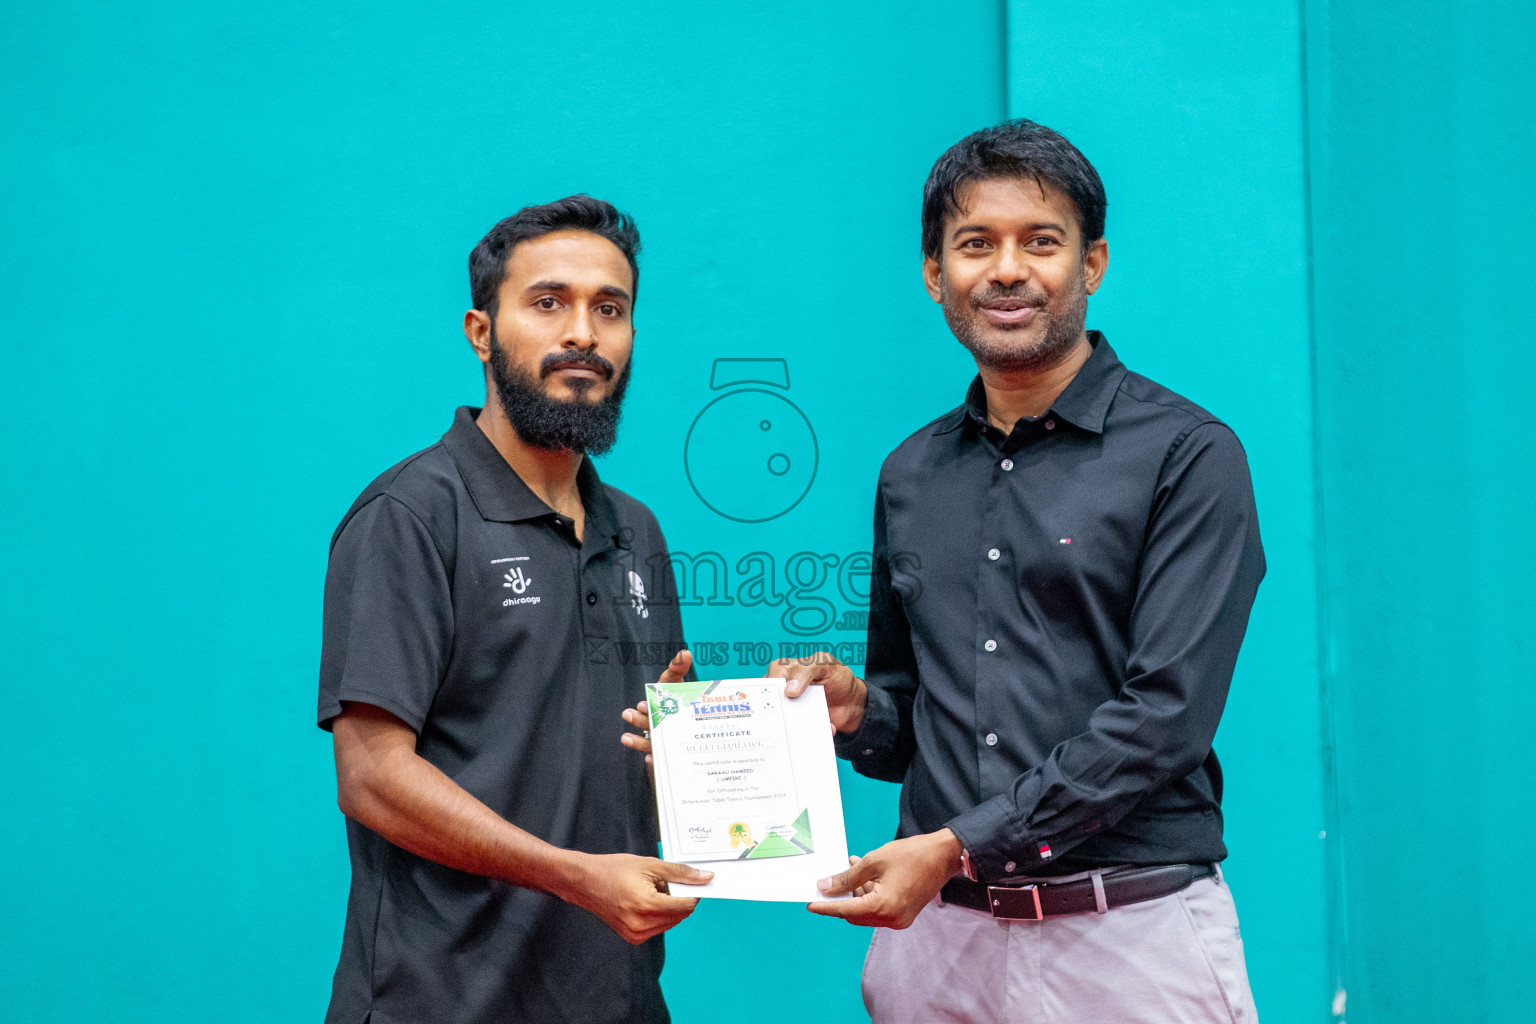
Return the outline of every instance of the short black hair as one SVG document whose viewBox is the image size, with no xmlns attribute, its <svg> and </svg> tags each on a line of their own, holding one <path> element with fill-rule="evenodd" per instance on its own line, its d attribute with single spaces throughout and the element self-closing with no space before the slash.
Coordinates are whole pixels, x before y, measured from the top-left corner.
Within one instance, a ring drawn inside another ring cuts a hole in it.
<svg viewBox="0 0 1536 1024">
<path fill-rule="evenodd" d="M 637 259 L 640 248 L 640 237 L 633 219 L 606 202 L 584 194 L 577 194 L 543 204 L 527 206 L 497 223 L 477 244 L 468 257 L 472 307 L 495 314 L 500 287 L 505 278 L 508 261 L 516 244 L 561 230 L 582 230 L 594 233 L 612 242 L 625 256 L 632 272 L 631 301 L 637 295 L 639 273 Z"/>
<path fill-rule="evenodd" d="M 1077 211 L 1083 247 L 1103 237 L 1107 203 L 1102 181 L 1090 162 L 1068 139 L 1049 128 L 1021 117 L 970 134 L 946 151 L 935 163 L 924 186 L 922 209 L 922 248 L 924 255 L 938 260 L 942 246 L 944 216 L 959 212 L 960 193 L 973 181 L 1000 178 L 1031 178 L 1042 185 L 1048 184 L 1070 197 Z"/>
</svg>

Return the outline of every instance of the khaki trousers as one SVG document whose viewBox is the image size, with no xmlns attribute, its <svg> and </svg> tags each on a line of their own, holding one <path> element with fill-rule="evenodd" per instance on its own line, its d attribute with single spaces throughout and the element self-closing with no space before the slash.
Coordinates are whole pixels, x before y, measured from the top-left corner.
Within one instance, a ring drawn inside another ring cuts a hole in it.
<svg viewBox="0 0 1536 1024">
<path fill-rule="evenodd" d="M 875 929 L 863 972 L 863 997 L 874 1024 L 993 1024 L 1257 1024 L 1235 909 L 1228 887 L 1217 876 L 1198 880 L 1180 892 L 1162 898 L 1108 910 L 1029 921 L 1000 921 L 980 912 L 934 900 L 906 930 Z"/>
</svg>

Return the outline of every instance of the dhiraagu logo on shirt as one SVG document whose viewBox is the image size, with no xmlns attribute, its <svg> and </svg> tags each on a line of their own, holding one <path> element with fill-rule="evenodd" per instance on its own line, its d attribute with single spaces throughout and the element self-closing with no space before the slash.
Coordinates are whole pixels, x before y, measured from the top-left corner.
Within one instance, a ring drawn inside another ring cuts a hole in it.
<svg viewBox="0 0 1536 1024">
<path fill-rule="evenodd" d="M 504 597 L 501 603 L 503 607 L 537 604 L 541 602 L 541 596 L 526 594 L 533 582 L 527 570 L 527 565 L 530 561 L 529 556 L 514 556 L 491 560 L 491 565 L 501 572 L 501 587 L 512 591 L 513 596 Z"/>
</svg>

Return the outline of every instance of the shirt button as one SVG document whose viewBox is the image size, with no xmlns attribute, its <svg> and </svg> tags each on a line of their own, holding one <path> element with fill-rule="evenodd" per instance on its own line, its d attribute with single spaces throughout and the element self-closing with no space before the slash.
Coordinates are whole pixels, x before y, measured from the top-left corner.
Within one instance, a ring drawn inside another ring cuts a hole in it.
<svg viewBox="0 0 1536 1024">
<path fill-rule="evenodd" d="M 597 604 L 597 595 L 593 592 L 588 592 L 586 596 L 586 603 L 590 606 Z"/>
<path fill-rule="evenodd" d="M 1055 420 L 1045 420 L 1044 426 L 1046 430 L 1053 430 L 1055 426 Z"/>
<path fill-rule="evenodd" d="M 998 548 L 993 548 L 988 551 L 987 557 L 994 562 L 1000 558 L 1000 552 Z"/>
<path fill-rule="evenodd" d="M 1014 462 L 1010 459 L 1003 459 L 1000 465 L 1004 471 L 1011 471 L 1014 467 Z"/>
<path fill-rule="evenodd" d="M 988 733 L 985 738 L 985 741 L 988 746 L 995 746 L 999 740 L 995 733 Z"/>
<path fill-rule="evenodd" d="M 995 651 L 997 647 L 997 642 L 992 639 L 988 639 L 983 646 L 986 651 L 991 652 Z"/>
<path fill-rule="evenodd" d="M 873 748 L 866 748 L 863 752 L 864 756 L 868 756 L 873 754 Z"/>
<path fill-rule="evenodd" d="M 1015 861 L 1007 861 L 1004 866 L 1006 872 L 1011 874 L 1016 869 L 1017 865 Z"/>
</svg>

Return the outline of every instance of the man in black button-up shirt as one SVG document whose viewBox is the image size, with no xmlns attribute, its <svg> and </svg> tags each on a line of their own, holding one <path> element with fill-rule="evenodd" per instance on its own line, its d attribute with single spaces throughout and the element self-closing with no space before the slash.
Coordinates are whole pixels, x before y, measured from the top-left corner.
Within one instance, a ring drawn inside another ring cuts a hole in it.
<svg viewBox="0 0 1536 1024">
<path fill-rule="evenodd" d="M 808 681 L 825 685 L 840 752 L 864 775 L 902 783 L 899 837 L 824 885 L 828 893 L 855 892 L 855 899 L 811 905 L 817 912 L 909 932 L 881 932 L 866 967 L 865 997 L 876 1020 L 1036 1019 L 1029 1007 L 1051 1005 L 1042 1019 L 1227 1020 L 1252 1010 L 1230 899 L 1211 865 L 1222 860 L 1221 771 L 1211 747 L 1264 563 L 1245 454 L 1233 432 L 1210 413 L 1124 367 L 1101 334 L 1085 330 L 1086 303 L 1107 268 L 1102 185 L 1085 158 L 1060 135 L 1028 122 L 1014 122 L 968 137 L 937 162 L 924 193 L 925 282 L 979 368 L 962 405 L 920 428 L 885 461 L 876 493 L 873 580 L 865 680 L 830 661 L 776 665 L 797 694 Z M 1008 945 L 990 914 L 1030 920 L 1033 955 Z M 1126 985 L 1104 984 L 1119 969 Z"/>
</svg>

